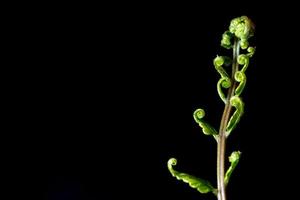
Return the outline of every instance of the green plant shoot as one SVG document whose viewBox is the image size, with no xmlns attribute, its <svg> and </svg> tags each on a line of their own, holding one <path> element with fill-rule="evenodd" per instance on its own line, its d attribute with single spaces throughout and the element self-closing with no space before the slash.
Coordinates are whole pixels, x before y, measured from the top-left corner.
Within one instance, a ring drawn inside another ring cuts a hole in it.
<svg viewBox="0 0 300 200">
<path fill-rule="evenodd" d="M 207 122 L 203 119 L 205 116 L 205 111 L 200 108 L 195 111 L 193 116 L 196 122 L 201 127 L 204 134 L 209 136 L 213 136 L 217 143 L 217 187 L 214 187 L 209 181 L 188 174 L 176 171 L 173 167 L 177 164 L 177 160 L 174 158 L 169 159 L 168 164 L 168 168 L 171 174 L 179 180 L 189 184 L 193 188 L 202 193 L 212 193 L 220 200 L 226 200 L 226 187 L 230 180 L 230 178 L 240 159 L 241 153 L 240 151 L 233 151 L 229 157 L 230 166 L 225 173 L 225 147 L 227 138 L 236 127 L 240 120 L 244 112 L 244 103 L 241 98 L 241 95 L 245 87 L 247 78 L 246 75 L 246 71 L 249 65 L 250 59 L 255 54 L 255 48 L 249 45 L 249 40 L 254 34 L 255 27 L 252 21 L 247 16 L 244 16 L 233 19 L 231 22 L 228 30 L 223 33 L 221 43 L 222 47 L 232 51 L 232 57 L 226 56 L 218 56 L 214 59 L 213 64 L 220 77 L 219 81 L 217 83 L 217 91 L 220 98 L 225 104 L 220 124 L 219 131 L 214 128 Z M 231 66 L 231 71 L 229 70 L 229 66 Z"/>
</svg>

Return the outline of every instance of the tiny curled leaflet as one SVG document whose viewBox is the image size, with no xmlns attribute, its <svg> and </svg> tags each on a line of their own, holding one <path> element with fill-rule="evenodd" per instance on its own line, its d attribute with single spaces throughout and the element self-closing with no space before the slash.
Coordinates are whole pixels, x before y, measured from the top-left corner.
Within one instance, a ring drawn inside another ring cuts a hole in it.
<svg viewBox="0 0 300 200">
<path fill-rule="evenodd" d="M 207 181 L 196 177 L 188 174 L 179 172 L 173 169 L 173 165 L 174 167 L 177 163 L 177 161 L 175 158 L 171 158 L 168 162 L 168 168 L 172 175 L 177 178 L 177 179 L 189 184 L 190 186 L 191 187 L 196 189 L 201 193 L 207 193 L 211 192 L 215 194 L 216 196 L 216 189 Z"/>
<path fill-rule="evenodd" d="M 203 133 L 206 135 L 212 135 L 216 140 L 218 139 L 217 136 L 218 134 L 216 130 L 210 125 L 203 120 L 203 119 L 205 115 L 205 111 L 202 109 L 197 109 L 194 113 L 194 119 L 199 125 L 202 129 Z"/>
<path fill-rule="evenodd" d="M 224 179 L 225 185 L 228 185 L 230 177 L 231 177 L 232 173 L 236 167 L 240 159 L 241 153 L 240 151 L 236 151 L 232 152 L 232 153 L 229 158 L 229 161 L 231 164 L 227 171 L 225 175 L 225 181 Z"/>
</svg>

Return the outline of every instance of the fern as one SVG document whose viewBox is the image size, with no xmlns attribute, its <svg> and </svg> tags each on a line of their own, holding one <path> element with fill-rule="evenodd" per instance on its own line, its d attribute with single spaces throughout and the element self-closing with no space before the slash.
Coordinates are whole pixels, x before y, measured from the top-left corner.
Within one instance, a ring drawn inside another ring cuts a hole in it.
<svg viewBox="0 0 300 200">
<path fill-rule="evenodd" d="M 228 185 L 230 178 L 240 159 L 241 152 L 237 151 L 234 151 L 229 158 L 230 166 L 225 174 L 225 148 L 226 140 L 239 122 L 244 112 L 244 103 L 240 97 L 245 87 L 247 78 L 245 73 L 249 65 L 250 59 L 255 54 L 255 48 L 250 46 L 248 41 L 254 34 L 254 24 L 247 16 L 244 16 L 233 19 L 230 24 L 229 30 L 226 30 L 222 36 L 221 46 L 229 50 L 233 50 L 232 58 L 225 56 L 217 56 L 213 62 L 215 68 L 221 77 L 217 83 L 217 91 L 221 99 L 225 104 L 223 113 L 218 132 L 203 119 L 205 115 L 205 111 L 199 107 L 194 113 L 194 118 L 196 122 L 202 128 L 202 132 L 206 135 L 213 136 L 217 143 L 217 188 L 213 187 L 212 184 L 205 180 L 186 173 L 178 172 L 172 168 L 177 164 L 176 158 L 171 158 L 168 162 L 168 168 L 171 174 L 179 180 L 189 184 L 192 188 L 196 189 L 201 193 L 207 193 L 212 192 L 220 200 L 226 200 L 226 186 Z M 231 74 L 227 68 L 231 65 Z"/>
</svg>

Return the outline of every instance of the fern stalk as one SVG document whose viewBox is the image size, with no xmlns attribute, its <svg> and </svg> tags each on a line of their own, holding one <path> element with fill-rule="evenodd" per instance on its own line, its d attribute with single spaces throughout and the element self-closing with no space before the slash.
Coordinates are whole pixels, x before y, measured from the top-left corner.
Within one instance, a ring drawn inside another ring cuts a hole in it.
<svg viewBox="0 0 300 200">
<path fill-rule="evenodd" d="M 226 200 L 226 188 L 224 178 L 225 180 L 225 162 L 226 142 L 226 129 L 228 122 L 229 121 L 232 108 L 232 106 L 230 102 L 230 99 L 234 96 L 234 92 L 236 88 L 236 83 L 237 83 L 234 79 L 234 75 L 238 69 L 237 57 L 239 56 L 239 44 L 237 40 L 237 39 L 234 40 L 233 49 L 233 54 L 232 71 L 231 82 L 233 83 L 229 89 L 228 92 L 227 98 L 222 117 L 220 125 L 219 134 L 217 154 L 217 174 L 218 196 L 218 200 Z"/>
</svg>

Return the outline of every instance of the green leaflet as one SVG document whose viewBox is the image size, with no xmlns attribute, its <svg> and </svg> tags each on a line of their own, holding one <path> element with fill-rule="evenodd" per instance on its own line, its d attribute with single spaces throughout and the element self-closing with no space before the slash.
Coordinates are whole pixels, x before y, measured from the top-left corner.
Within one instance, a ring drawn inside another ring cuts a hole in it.
<svg viewBox="0 0 300 200">
<path fill-rule="evenodd" d="M 245 87 L 247 78 L 246 79 L 246 75 L 241 71 L 238 71 L 236 72 L 234 77 L 237 82 L 239 82 L 239 84 L 235 90 L 235 94 L 236 96 L 240 96 Z"/>
<path fill-rule="evenodd" d="M 218 133 L 212 126 L 205 122 L 202 118 L 204 118 L 205 114 L 205 111 L 202 109 L 199 109 L 195 110 L 195 111 L 193 115 L 194 119 L 199 125 L 202 129 L 203 133 L 206 135 L 212 135 L 216 140 L 217 142 L 218 138 Z"/>
<path fill-rule="evenodd" d="M 236 109 L 232 116 L 231 117 L 227 125 L 226 132 L 226 137 L 228 137 L 231 132 L 236 126 L 240 120 L 240 119 L 244 112 L 244 104 L 241 99 L 237 96 L 233 96 L 230 100 L 231 105 Z"/>
<path fill-rule="evenodd" d="M 219 80 L 217 84 L 217 90 L 220 97 L 223 102 L 226 103 L 226 97 L 222 89 L 222 88 L 226 88 L 226 89 L 230 87 L 231 83 L 231 82 L 230 78 L 226 77 L 224 77 L 220 79 Z"/>
<path fill-rule="evenodd" d="M 232 174 L 232 173 L 236 167 L 239 161 L 241 154 L 241 152 L 239 151 L 234 151 L 229 158 L 229 161 L 231 164 L 225 175 L 225 181 L 224 179 L 225 185 L 228 185 L 230 178 Z"/>
<path fill-rule="evenodd" d="M 222 34 L 221 46 L 227 49 L 233 48 L 232 47 L 232 40 L 234 35 L 229 31 L 225 31 L 223 35 Z"/>
<path fill-rule="evenodd" d="M 229 77 L 227 73 L 223 67 L 222 67 L 223 65 L 228 66 L 231 64 L 231 58 L 230 58 L 226 56 L 217 56 L 214 60 L 214 62 L 213 62 L 216 69 L 219 73 L 220 73 L 221 77 Z"/>
<path fill-rule="evenodd" d="M 227 89 L 232 85 L 231 80 L 225 69 L 222 67 L 223 65 L 227 66 L 231 64 L 231 62 L 232 62 L 230 58 L 226 56 L 218 56 L 214 59 L 214 63 L 213 61 L 216 70 L 217 70 L 221 77 L 217 84 L 217 90 L 220 97 L 225 104 L 226 102 L 226 97 L 222 89 L 223 88 Z"/>
<path fill-rule="evenodd" d="M 237 60 L 239 62 L 237 63 L 244 66 L 242 67 L 241 72 L 245 73 L 245 72 L 249 65 L 249 56 L 244 54 L 240 54 Z"/>
<path fill-rule="evenodd" d="M 247 49 L 248 53 L 247 55 L 249 56 L 250 59 L 254 54 L 255 52 L 255 48 L 254 47 L 250 47 Z"/>
<path fill-rule="evenodd" d="M 245 87 L 247 78 L 246 77 L 245 72 L 249 64 L 249 56 L 244 54 L 240 54 L 242 55 L 239 55 L 237 61 L 239 65 L 243 65 L 242 69 L 241 70 L 236 72 L 234 77 L 237 82 L 239 82 L 239 84 L 235 91 L 235 95 L 238 96 L 240 96 Z"/>
<path fill-rule="evenodd" d="M 247 48 L 248 54 L 243 54 L 239 55 L 237 61 L 239 65 L 243 65 L 243 66 L 241 70 L 236 72 L 234 77 L 237 82 L 239 82 L 239 84 L 235 91 L 235 95 L 240 96 L 246 84 L 246 80 L 247 80 L 245 73 L 245 72 L 249 65 L 249 61 L 250 57 L 252 57 L 255 52 L 255 48 L 251 47 Z"/>
<path fill-rule="evenodd" d="M 174 167 L 177 163 L 177 161 L 175 158 L 171 158 L 168 162 L 168 168 L 173 177 L 175 177 L 179 180 L 181 180 L 186 183 L 188 183 L 190 187 L 197 189 L 200 193 L 207 193 L 211 192 L 216 195 L 217 195 L 217 189 L 216 189 L 207 181 L 193 176 L 188 174 L 179 172 L 173 169 L 173 165 Z"/>
</svg>

